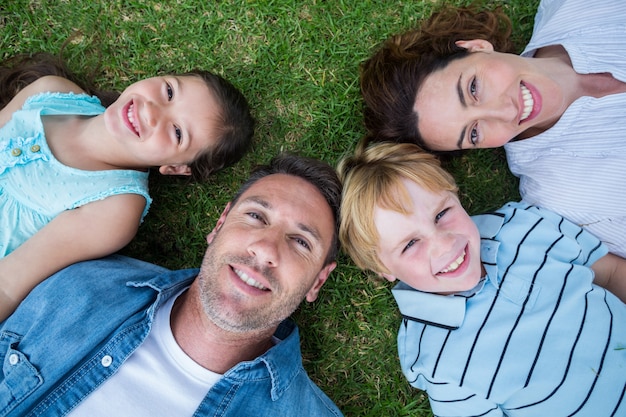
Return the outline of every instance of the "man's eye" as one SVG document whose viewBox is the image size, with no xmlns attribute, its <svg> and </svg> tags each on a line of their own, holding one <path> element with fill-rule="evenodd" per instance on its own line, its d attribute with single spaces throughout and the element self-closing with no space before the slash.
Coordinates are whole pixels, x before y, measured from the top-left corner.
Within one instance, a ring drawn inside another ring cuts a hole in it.
<svg viewBox="0 0 626 417">
<path fill-rule="evenodd" d="M 295 238 L 294 240 L 300 245 L 304 247 L 305 249 L 309 250 L 311 249 L 310 246 L 307 241 L 301 238 Z"/>
<path fill-rule="evenodd" d="M 247 215 L 248 216 L 253 219 L 261 222 L 264 223 L 264 218 L 259 213 L 255 212 L 248 212 Z"/>
</svg>

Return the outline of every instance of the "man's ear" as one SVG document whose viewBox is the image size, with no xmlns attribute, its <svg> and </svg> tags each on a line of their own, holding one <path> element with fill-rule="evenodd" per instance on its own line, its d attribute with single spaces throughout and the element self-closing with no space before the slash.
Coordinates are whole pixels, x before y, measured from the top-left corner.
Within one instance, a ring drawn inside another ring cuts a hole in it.
<svg viewBox="0 0 626 417">
<path fill-rule="evenodd" d="M 494 50 L 493 44 L 486 40 L 480 39 L 475 39 L 473 40 L 460 40 L 455 43 L 458 46 L 466 49 L 470 52 L 493 52 Z"/>
<path fill-rule="evenodd" d="M 319 292 L 321 288 L 328 278 L 330 274 L 335 268 L 337 266 L 336 262 L 332 262 L 324 267 L 318 274 L 315 281 L 313 285 L 306 295 L 306 299 L 308 302 L 312 302 L 316 300 L 318 296 Z"/>
<path fill-rule="evenodd" d="M 159 168 L 159 172 L 163 175 L 172 175 L 191 176 L 191 168 L 187 165 L 165 165 L 160 167 Z"/>
<path fill-rule="evenodd" d="M 225 207 L 215 226 L 211 232 L 207 235 L 206 239 L 208 244 L 211 244 L 215 237 L 215 236 L 224 223 L 227 215 L 230 210 L 231 205 L 230 201 Z"/>
</svg>

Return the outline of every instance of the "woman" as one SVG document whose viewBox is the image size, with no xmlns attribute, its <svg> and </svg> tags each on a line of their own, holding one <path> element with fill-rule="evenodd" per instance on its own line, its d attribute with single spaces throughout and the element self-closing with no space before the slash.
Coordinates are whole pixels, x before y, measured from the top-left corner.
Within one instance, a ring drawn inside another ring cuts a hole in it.
<svg viewBox="0 0 626 417">
<path fill-rule="evenodd" d="M 584 227 L 605 242 L 612 252 L 624 257 L 626 252 L 626 188 L 622 179 L 626 177 L 626 120 L 623 116 L 626 104 L 626 13 L 620 1 L 545 0 L 540 3 L 531 40 L 520 57 L 510 53 L 510 22 L 501 10 L 481 11 L 475 6 L 467 8 L 445 8 L 436 13 L 418 29 L 391 38 L 362 66 L 361 87 L 366 105 L 365 122 L 370 133 L 369 140 L 410 141 L 432 151 L 445 151 L 504 146 L 511 171 L 520 178 L 520 194 L 526 202 L 547 208 Z"/>
</svg>

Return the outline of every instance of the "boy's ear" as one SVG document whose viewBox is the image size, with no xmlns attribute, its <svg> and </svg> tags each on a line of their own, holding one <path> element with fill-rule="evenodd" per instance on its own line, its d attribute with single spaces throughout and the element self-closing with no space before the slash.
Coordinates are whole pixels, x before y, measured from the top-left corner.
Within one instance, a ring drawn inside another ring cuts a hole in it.
<svg viewBox="0 0 626 417">
<path fill-rule="evenodd" d="M 493 52 L 494 50 L 493 44 L 486 40 L 480 39 L 475 39 L 473 40 L 460 40 L 455 43 L 458 46 L 466 49 L 470 52 Z"/>
<path fill-rule="evenodd" d="M 163 175 L 174 175 L 191 176 L 191 168 L 187 165 L 165 165 L 160 167 L 159 168 L 159 172 Z"/>
<path fill-rule="evenodd" d="M 382 273 L 377 273 L 380 277 L 384 278 L 389 281 L 392 282 L 396 281 L 397 278 L 394 276 L 390 274 Z"/>
</svg>

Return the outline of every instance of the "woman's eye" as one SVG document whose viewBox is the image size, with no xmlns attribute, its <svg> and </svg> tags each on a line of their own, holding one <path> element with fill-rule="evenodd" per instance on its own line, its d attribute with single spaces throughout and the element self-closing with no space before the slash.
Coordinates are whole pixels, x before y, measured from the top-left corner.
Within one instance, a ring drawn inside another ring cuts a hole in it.
<svg viewBox="0 0 626 417">
<path fill-rule="evenodd" d="M 477 94 L 477 83 L 475 78 L 472 78 L 471 83 L 470 81 L 469 91 L 472 96 L 473 97 L 475 98 Z"/>
<path fill-rule="evenodd" d="M 174 126 L 175 135 L 177 139 L 178 142 L 180 143 L 182 139 L 182 132 L 180 128 L 176 126 Z"/>
<path fill-rule="evenodd" d="M 417 241 L 418 240 L 413 239 L 409 241 L 402 251 L 402 253 L 403 253 L 413 246 Z"/>
<path fill-rule="evenodd" d="M 169 101 L 171 101 L 174 95 L 173 89 L 169 83 L 166 83 L 167 95 L 168 102 Z"/>
<path fill-rule="evenodd" d="M 478 128 L 476 127 L 474 127 L 470 130 L 469 135 L 469 140 L 471 144 L 475 146 L 479 141 L 479 137 Z"/>
<path fill-rule="evenodd" d="M 450 209 L 446 208 L 437 214 L 435 218 L 435 223 L 439 222 L 447 212 Z"/>
</svg>

